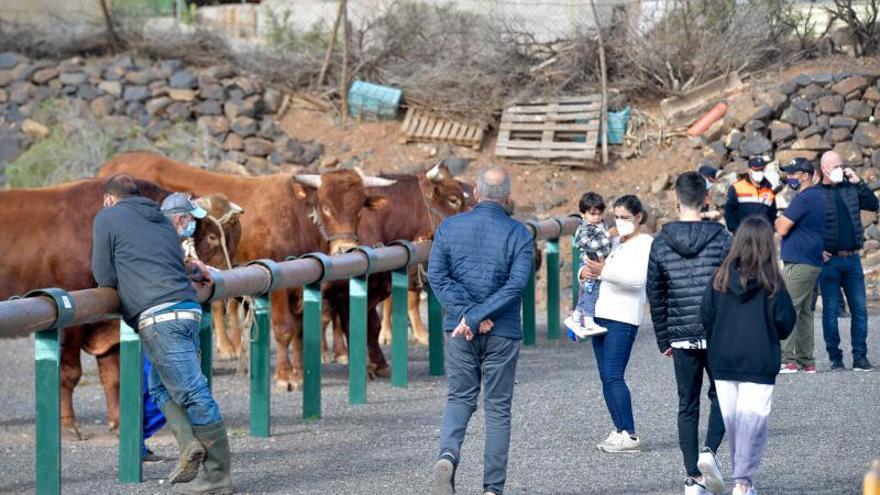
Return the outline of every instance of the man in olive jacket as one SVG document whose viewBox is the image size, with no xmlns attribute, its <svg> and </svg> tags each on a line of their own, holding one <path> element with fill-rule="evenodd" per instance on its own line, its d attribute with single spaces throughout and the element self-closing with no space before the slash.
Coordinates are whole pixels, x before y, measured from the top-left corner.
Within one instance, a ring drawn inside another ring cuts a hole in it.
<svg viewBox="0 0 880 495">
<path fill-rule="evenodd" d="M 665 224 L 651 246 L 646 290 L 659 349 L 664 355 L 673 357 L 679 399 L 678 422 L 679 440 L 688 477 L 685 482 L 687 493 L 698 493 L 701 487 L 715 493 L 723 493 L 724 487 L 714 456 L 724 435 L 724 426 L 712 378 L 708 371 L 706 335 L 700 316 L 701 302 L 705 288 L 729 251 L 733 239 L 722 224 L 700 220 L 700 211 L 706 201 L 706 191 L 704 179 L 694 171 L 680 175 L 675 184 L 675 193 L 680 212 L 680 221 Z M 699 449 L 699 422 L 700 400 L 704 370 L 708 376 L 710 383 L 708 395 L 711 405 L 705 447 L 701 453 Z"/>
</svg>

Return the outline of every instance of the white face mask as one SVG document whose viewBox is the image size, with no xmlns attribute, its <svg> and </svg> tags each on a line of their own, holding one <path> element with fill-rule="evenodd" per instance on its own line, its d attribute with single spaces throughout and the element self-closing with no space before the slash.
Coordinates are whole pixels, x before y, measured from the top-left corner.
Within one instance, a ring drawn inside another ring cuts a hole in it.
<svg viewBox="0 0 880 495">
<path fill-rule="evenodd" d="M 615 224 L 618 231 L 619 237 L 627 237 L 635 232 L 635 224 L 630 221 L 620 220 L 616 220 Z"/>
<path fill-rule="evenodd" d="M 829 180 L 833 183 L 837 184 L 842 182 L 844 178 L 843 168 L 838 167 L 833 170 L 829 175 Z"/>
<path fill-rule="evenodd" d="M 751 178 L 754 183 L 759 184 L 763 181 L 764 177 L 764 172 L 762 171 L 752 171 L 751 170 L 750 175 Z"/>
</svg>

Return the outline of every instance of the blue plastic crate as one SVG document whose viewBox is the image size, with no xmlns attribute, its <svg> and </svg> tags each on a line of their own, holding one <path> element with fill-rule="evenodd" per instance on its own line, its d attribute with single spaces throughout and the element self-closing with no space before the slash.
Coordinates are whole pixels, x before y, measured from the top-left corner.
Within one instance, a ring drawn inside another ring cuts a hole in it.
<svg viewBox="0 0 880 495">
<path fill-rule="evenodd" d="M 365 120 L 396 119 L 402 97 L 402 90 L 358 80 L 353 83 L 349 90 L 348 97 L 349 112 L 351 117 Z"/>
</svg>

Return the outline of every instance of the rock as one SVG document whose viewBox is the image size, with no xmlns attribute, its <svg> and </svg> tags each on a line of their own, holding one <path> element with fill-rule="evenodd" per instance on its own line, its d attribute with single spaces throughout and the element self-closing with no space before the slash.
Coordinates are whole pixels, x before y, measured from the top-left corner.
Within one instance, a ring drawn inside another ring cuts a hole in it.
<svg viewBox="0 0 880 495">
<path fill-rule="evenodd" d="M 229 133 L 224 141 L 223 140 L 222 149 L 226 151 L 235 150 L 239 150 L 243 149 L 244 141 L 241 137 L 234 133 Z"/>
<path fill-rule="evenodd" d="M 59 76 L 59 69 L 52 67 L 48 67 L 37 71 L 32 75 L 31 80 L 36 84 L 45 84 L 49 81 Z"/>
<path fill-rule="evenodd" d="M 800 139 L 793 143 L 791 147 L 792 150 L 810 150 L 823 151 L 830 150 L 831 146 L 828 142 L 824 141 L 823 137 L 819 135 L 814 135 L 804 139 Z"/>
<path fill-rule="evenodd" d="M 283 98 L 283 96 L 281 92 L 273 88 L 267 88 L 263 95 L 263 101 L 265 106 L 265 110 L 270 113 L 276 113 L 280 108 Z"/>
<path fill-rule="evenodd" d="M 845 128 L 832 128 L 825 133 L 825 140 L 832 142 L 837 143 L 848 140 L 850 139 L 852 135 L 849 129 Z"/>
<path fill-rule="evenodd" d="M 818 103 L 820 112 L 827 114 L 837 114 L 842 112 L 844 108 L 844 100 L 842 96 L 838 94 L 833 95 L 829 95 L 819 98 Z"/>
<path fill-rule="evenodd" d="M 22 132 L 29 137 L 36 140 L 44 139 L 50 135 L 50 129 L 40 123 L 30 119 L 27 119 L 22 122 L 21 127 Z"/>
<path fill-rule="evenodd" d="M 24 104 L 28 102 L 33 96 L 35 90 L 34 85 L 28 82 L 17 82 L 8 88 L 9 94 L 9 101 L 13 103 Z"/>
<path fill-rule="evenodd" d="M 11 69 L 15 67 L 22 59 L 17 53 L 7 51 L 0 54 L 0 69 Z"/>
<path fill-rule="evenodd" d="M 224 90 L 222 86 L 218 84 L 200 85 L 200 96 L 205 99 L 216 100 L 224 100 L 226 96 Z"/>
<path fill-rule="evenodd" d="M 168 74 L 173 74 L 185 66 L 182 61 L 178 59 L 167 59 L 162 61 L 158 65 L 158 69 Z"/>
<path fill-rule="evenodd" d="M 285 136 L 275 142 L 273 157 L 280 163 L 292 163 L 299 164 L 303 163 L 303 157 L 304 149 L 296 139 Z"/>
<path fill-rule="evenodd" d="M 837 127 L 846 128 L 852 130 L 859 122 L 854 119 L 846 117 L 832 117 L 830 120 L 830 126 L 833 128 Z"/>
<path fill-rule="evenodd" d="M 272 169 L 272 165 L 269 161 L 264 158 L 252 156 L 247 159 L 245 166 L 248 171 L 249 172 L 254 175 L 261 175 L 269 173 Z"/>
<path fill-rule="evenodd" d="M 126 115 L 138 121 L 142 116 L 147 115 L 145 106 L 141 102 L 133 101 L 126 105 L 125 111 Z"/>
<path fill-rule="evenodd" d="M 16 80 L 15 75 L 11 71 L 5 70 L 0 70 L 0 86 L 6 86 L 10 84 Z"/>
<path fill-rule="evenodd" d="M 178 89 L 171 87 L 173 88 L 168 89 L 168 95 L 171 99 L 175 101 L 188 102 L 192 102 L 196 97 L 196 91 L 191 89 Z"/>
<path fill-rule="evenodd" d="M 148 101 L 145 106 L 147 113 L 151 115 L 155 115 L 159 113 L 172 103 L 172 99 L 168 97 L 162 96 L 163 97 L 154 98 Z"/>
<path fill-rule="evenodd" d="M 874 112 L 873 117 L 875 121 L 876 121 L 880 120 L 880 104 L 878 104 L 875 109 Z"/>
<path fill-rule="evenodd" d="M 763 121 L 759 120 L 751 120 L 745 124 L 743 131 L 747 134 L 763 131 L 766 129 L 766 125 Z"/>
<path fill-rule="evenodd" d="M 149 123 L 146 128 L 145 134 L 147 138 L 154 141 L 160 139 L 165 131 L 173 125 L 168 120 L 162 119 L 158 120 L 154 120 Z"/>
<path fill-rule="evenodd" d="M 148 70 L 144 70 L 140 71 L 133 71 L 126 73 L 125 78 L 126 82 L 133 85 L 149 85 L 155 78 L 152 73 Z"/>
<path fill-rule="evenodd" d="M 186 103 L 180 102 L 174 102 L 166 108 L 165 112 L 167 116 L 173 120 L 186 120 L 190 118 L 192 114 L 190 107 Z"/>
<path fill-rule="evenodd" d="M 251 136 L 257 131 L 257 123 L 253 118 L 243 116 L 232 119 L 231 122 L 230 127 L 233 132 L 244 138 Z"/>
<path fill-rule="evenodd" d="M 866 88 L 868 85 L 867 79 L 860 75 L 856 75 L 847 78 L 836 83 L 831 87 L 833 91 L 841 95 L 846 95 L 856 91 L 860 91 Z"/>
<path fill-rule="evenodd" d="M 867 102 L 860 100 L 853 100 L 846 102 L 845 107 L 843 112 L 844 116 L 850 117 L 859 120 L 864 120 L 871 116 L 873 110 Z"/>
<path fill-rule="evenodd" d="M 805 112 L 798 109 L 792 106 L 791 106 L 784 110 L 780 118 L 782 121 L 787 122 L 801 129 L 808 127 L 810 123 L 809 115 Z"/>
<path fill-rule="evenodd" d="M 866 100 L 875 103 L 880 102 L 880 90 L 876 86 L 872 86 L 865 90 L 863 97 Z"/>
<path fill-rule="evenodd" d="M 798 91 L 798 94 L 805 99 L 809 101 L 814 101 L 820 97 L 826 92 L 824 88 L 814 83 Z"/>
<path fill-rule="evenodd" d="M 192 89 L 198 87 L 198 78 L 191 72 L 185 69 L 175 72 L 169 79 L 169 85 L 171 88 L 182 89 Z"/>
<path fill-rule="evenodd" d="M 25 144 L 23 135 L 10 129 L 0 128 L 0 164 L 5 164 L 12 161 L 24 151 Z"/>
<path fill-rule="evenodd" d="M 78 86 L 84 84 L 88 82 L 88 75 L 82 72 L 77 72 L 75 73 L 61 73 L 59 77 L 60 80 L 63 84 L 73 86 Z"/>
<path fill-rule="evenodd" d="M 323 169 L 327 169 L 334 168 L 339 162 L 338 158 L 333 156 L 327 156 L 321 160 L 319 166 Z"/>
<path fill-rule="evenodd" d="M 808 160 L 815 160 L 818 156 L 818 152 L 809 150 L 780 150 L 775 153 L 774 158 L 781 164 L 786 164 L 795 158 L 804 158 Z"/>
<path fill-rule="evenodd" d="M 830 116 L 822 114 L 824 115 L 818 115 L 816 119 L 816 125 L 820 127 L 823 131 L 830 129 Z"/>
<path fill-rule="evenodd" d="M 117 98 L 122 95 L 122 84 L 117 81 L 101 81 L 98 85 L 98 90 Z"/>
<path fill-rule="evenodd" d="M 788 101 L 788 97 L 778 91 L 770 91 L 762 96 L 762 100 L 771 110 L 773 114 L 777 114 Z"/>
<path fill-rule="evenodd" d="M 258 136 L 267 139 L 272 139 L 281 132 L 280 130 L 271 117 L 266 116 L 261 120 L 257 134 Z"/>
<path fill-rule="evenodd" d="M 877 213 L 872 211 L 861 210 L 860 214 L 861 218 L 862 225 L 866 226 L 877 223 Z M 880 242 L 876 241 L 877 243 L 877 247 L 880 248 Z M 865 246 L 866 250 L 869 246 Z"/>
<path fill-rule="evenodd" d="M 834 75 L 829 72 L 818 73 L 812 74 L 812 78 L 814 83 L 821 85 L 825 85 L 829 84 L 834 81 Z"/>
<path fill-rule="evenodd" d="M 1 88 L 0 89 L 0 104 L 6 103 L 8 100 L 8 94 L 6 90 Z"/>
<path fill-rule="evenodd" d="M 762 155 L 771 151 L 773 147 L 771 141 L 759 133 L 753 133 L 748 135 L 747 135 L 740 145 L 739 151 L 741 156 L 746 157 L 750 157 L 756 155 Z"/>
<path fill-rule="evenodd" d="M 241 175 L 245 176 L 250 175 L 246 167 L 234 161 L 230 160 L 223 160 L 214 168 L 218 172 L 230 174 Z"/>
<path fill-rule="evenodd" d="M 100 96 L 91 101 L 90 108 L 93 114 L 97 117 L 104 117 L 113 113 L 114 97 L 105 94 L 104 96 Z"/>
<path fill-rule="evenodd" d="M 805 87 L 811 84 L 813 81 L 812 77 L 808 74 L 800 74 L 794 78 L 793 82 L 801 87 Z"/>
<path fill-rule="evenodd" d="M 857 99 L 861 98 L 861 92 L 859 91 L 853 91 L 844 97 L 846 101 L 856 100 Z"/>
<path fill-rule="evenodd" d="M 834 145 L 834 150 L 840 154 L 844 161 L 845 166 L 850 167 L 854 167 L 861 166 L 863 161 L 863 150 L 858 144 L 851 142 L 841 142 Z"/>
<path fill-rule="evenodd" d="M 800 97 L 792 99 L 791 104 L 797 109 L 808 113 L 812 111 L 813 106 L 812 102 Z"/>
<path fill-rule="evenodd" d="M 301 164 L 310 164 L 316 161 L 320 158 L 324 151 L 324 145 L 318 142 L 307 142 L 305 143 L 301 143 L 304 149 Z"/>
<path fill-rule="evenodd" d="M 805 139 L 814 135 L 821 133 L 822 129 L 817 125 L 812 125 L 802 131 L 797 135 L 799 139 Z"/>
<path fill-rule="evenodd" d="M 151 91 L 145 86 L 126 86 L 124 90 L 123 97 L 124 102 L 141 102 L 146 100 L 152 96 Z"/>
<path fill-rule="evenodd" d="M 868 184 L 875 183 L 880 175 L 880 170 L 873 167 L 869 159 L 869 166 L 862 167 L 859 172 L 860 177 Z"/>
<path fill-rule="evenodd" d="M 880 149 L 876 150 L 873 150 L 871 158 L 872 164 L 874 169 L 880 169 Z"/>
<path fill-rule="evenodd" d="M 735 129 L 730 131 L 723 141 L 727 149 L 732 150 L 738 150 L 741 143 L 745 136 L 743 133 Z"/>
<path fill-rule="evenodd" d="M 769 106 L 757 104 L 750 95 L 744 95 L 734 99 L 731 103 L 727 111 L 727 118 L 733 125 L 733 127 L 740 128 L 747 122 L 755 119 L 754 116 L 763 108 Z"/>
<path fill-rule="evenodd" d="M 229 120 L 222 116 L 203 116 L 198 119 L 198 124 L 199 128 L 204 129 L 211 135 L 216 136 L 229 132 L 230 126 Z"/>
<path fill-rule="evenodd" d="M 233 94 L 240 94 L 239 99 L 253 95 L 257 92 L 258 86 L 254 80 L 246 77 L 237 77 L 224 83 L 227 93 L 231 98 Z"/>
<path fill-rule="evenodd" d="M 203 72 L 198 75 L 198 85 L 200 88 L 208 85 L 217 84 L 219 80 L 212 75 L 206 72 Z"/>
<path fill-rule="evenodd" d="M 863 122 L 858 124 L 853 136 L 853 142 L 862 146 L 870 148 L 876 148 L 880 147 L 880 128 L 871 123 Z"/>
<path fill-rule="evenodd" d="M 232 66 L 226 65 L 212 67 L 206 70 L 205 73 L 216 80 L 226 79 L 232 77 L 236 75 L 236 70 Z"/>
<path fill-rule="evenodd" d="M 799 85 L 795 82 L 792 79 L 781 84 L 778 88 L 780 92 L 786 95 L 790 95 L 799 89 Z"/>
<path fill-rule="evenodd" d="M 875 240 L 880 240 L 880 228 L 875 224 L 871 224 L 865 228 L 864 234 L 866 239 Z M 871 265 L 880 262 L 880 253 L 875 253 L 872 260 L 870 255 L 868 258 L 868 264 Z"/>
<path fill-rule="evenodd" d="M 650 189 L 652 194 L 657 194 L 665 190 L 669 186 L 670 180 L 670 175 L 664 172 L 660 172 L 652 183 Z"/>
<path fill-rule="evenodd" d="M 218 101 L 210 100 L 204 100 L 198 104 L 193 107 L 194 113 L 198 115 L 222 115 L 222 107 Z"/>
<path fill-rule="evenodd" d="M 773 121 L 769 127 L 771 135 L 771 142 L 776 143 L 792 138 L 795 134 L 793 127 L 787 123 L 779 121 Z"/>
<path fill-rule="evenodd" d="M 84 84 L 77 88 L 76 96 L 86 101 L 90 101 L 98 96 L 99 92 L 93 85 L 89 84 Z"/>
</svg>

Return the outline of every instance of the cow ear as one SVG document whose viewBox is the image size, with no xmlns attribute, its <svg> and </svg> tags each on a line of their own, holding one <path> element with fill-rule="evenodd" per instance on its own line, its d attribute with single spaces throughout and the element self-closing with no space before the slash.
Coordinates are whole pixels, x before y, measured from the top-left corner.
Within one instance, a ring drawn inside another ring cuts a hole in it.
<svg viewBox="0 0 880 495">
<path fill-rule="evenodd" d="M 295 197 L 300 201 L 304 201 L 308 196 L 308 194 L 300 183 L 293 181 L 291 184 L 292 191 Z"/>
<path fill-rule="evenodd" d="M 364 205 L 367 208 L 371 210 L 377 210 L 385 208 L 389 204 L 389 200 L 386 196 L 379 195 L 375 196 L 367 196 Z"/>
</svg>

